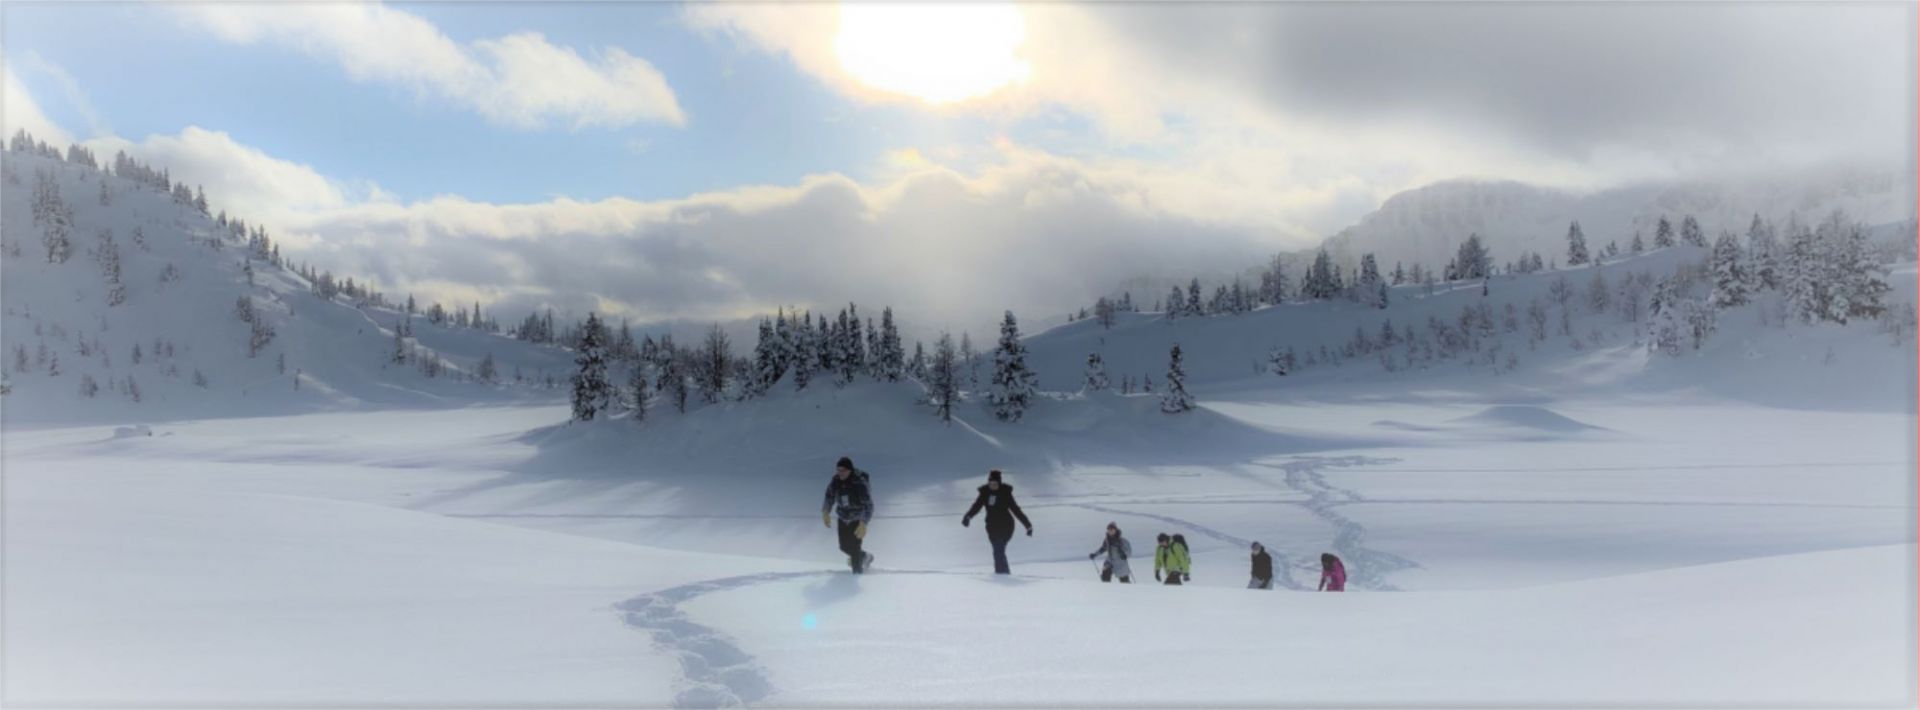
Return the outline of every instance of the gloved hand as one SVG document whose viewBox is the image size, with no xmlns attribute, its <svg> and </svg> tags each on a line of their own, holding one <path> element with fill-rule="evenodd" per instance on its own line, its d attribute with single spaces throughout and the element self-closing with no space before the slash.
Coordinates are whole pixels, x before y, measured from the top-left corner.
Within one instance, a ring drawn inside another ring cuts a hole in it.
<svg viewBox="0 0 1920 710">
<path fill-rule="evenodd" d="M 867 529 L 867 526 L 865 522 L 861 522 L 856 527 L 854 533 L 857 539 L 863 539 Z"/>
<path fill-rule="evenodd" d="M 1190 574 L 1182 573 L 1183 582 L 1190 582 L 1191 578 Z"/>
<path fill-rule="evenodd" d="M 823 526 L 830 528 L 832 527 L 830 517 L 830 512 L 823 511 L 822 516 Z"/>
<path fill-rule="evenodd" d="M 1161 573 L 1158 569 L 1154 573 L 1156 582 L 1163 581 Z"/>
<path fill-rule="evenodd" d="M 1096 558 L 1098 554 L 1099 553 L 1089 553 L 1088 558 L 1091 560 Z"/>
<path fill-rule="evenodd" d="M 970 527 L 970 518 L 963 517 L 962 523 L 963 527 Z"/>
<path fill-rule="evenodd" d="M 1033 528 L 1030 526 L 1026 528 L 1026 535 L 1030 537 L 1033 535 Z"/>
</svg>

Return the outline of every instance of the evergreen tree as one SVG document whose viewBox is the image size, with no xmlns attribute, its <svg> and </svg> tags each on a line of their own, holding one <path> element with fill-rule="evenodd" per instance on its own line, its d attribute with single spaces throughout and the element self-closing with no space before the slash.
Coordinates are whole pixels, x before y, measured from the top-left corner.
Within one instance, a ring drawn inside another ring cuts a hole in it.
<svg viewBox="0 0 1920 710">
<path fill-rule="evenodd" d="M 1187 294 L 1186 304 L 1189 315 L 1197 317 L 1207 315 L 1203 300 L 1199 281 L 1196 277 L 1191 280 Z"/>
<path fill-rule="evenodd" d="M 1471 234 L 1466 241 L 1461 244 L 1454 259 L 1454 279 L 1461 280 L 1482 279 L 1492 275 L 1493 261 L 1490 251 L 1476 234 Z"/>
<path fill-rule="evenodd" d="M 1584 265 L 1589 262 L 1589 254 L 1586 240 L 1577 220 L 1571 223 L 1567 236 L 1569 265 L 1574 266 Z"/>
<path fill-rule="evenodd" d="M 845 346 L 847 359 L 843 366 L 843 378 L 850 383 L 858 372 L 870 371 L 868 360 L 868 349 L 863 334 L 862 324 L 857 312 L 857 305 L 850 303 L 848 307 L 848 319 Z"/>
<path fill-rule="evenodd" d="M 908 373 L 917 381 L 926 382 L 929 375 L 928 369 L 929 364 L 922 342 L 916 341 L 915 350 L 907 366 Z"/>
<path fill-rule="evenodd" d="M 1650 317 L 1648 323 L 1648 347 L 1650 351 L 1676 356 L 1681 353 L 1681 346 L 1686 328 L 1686 319 L 1680 291 L 1671 279 L 1661 279 L 1654 290 L 1648 308 Z"/>
<path fill-rule="evenodd" d="M 969 390 L 977 390 L 979 386 L 978 366 L 979 362 L 979 354 L 974 351 L 969 333 L 963 332 L 960 351 L 962 365 L 966 372 L 966 385 Z"/>
<path fill-rule="evenodd" d="M 490 384 L 496 383 L 498 379 L 498 368 L 493 354 L 489 351 L 480 362 L 477 368 L 477 375 L 481 381 Z"/>
<path fill-rule="evenodd" d="M 1691 215 L 1686 215 L 1683 219 L 1681 230 L 1681 238 L 1683 242 L 1691 246 L 1705 248 L 1707 244 L 1701 227 L 1697 220 Z"/>
<path fill-rule="evenodd" d="M 1630 245 L 1630 254 L 1637 256 L 1643 254 L 1646 248 L 1641 232 L 1636 230 L 1632 241 Z"/>
<path fill-rule="evenodd" d="M 1610 307 L 1612 299 L 1612 291 L 1601 269 L 1595 269 L 1589 283 L 1588 292 L 1588 306 L 1596 313 L 1603 313 Z"/>
<path fill-rule="evenodd" d="M 605 345 L 607 339 L 604 327 L 595 314 L 590 311 L 578 342 L 575 360 L 576 371 L 572 377 L 572 400 L 573 419 L 577 421 L 589 421 L 610 405 L 612 392 L 607 377 Z"/>
<path fill-rule="evenodd" d="M 393 347 L 389 355 L 389 361 L 394 364 L 406 364 L 408 357 L 408 349 L 404 337 L 404 331 L 397 323 L 394 330 Z"/>
<path fill-rule="evenodd" d="M 1789 311 L 1804 323 L 1813 323 L 1824 311 L 1826 273 L 1819 252 L 1814 232 L 1798 220 L 1797 216 L 1790 215 L 1787 227 L 1786 253 L 1782 261 L 1784 293 Z"/>
<path fill-rule="evenodd" d="M 1177 343 L 1171 347 L 1166 391 L 1162 398 L 1161 408 L 1164 413 L 1175 414 L 1191 411 L 1195 406 L 1193 398 L 1184 388 L 1185 375 L 1182 363 L 1182 351 Z"/>
<path fill-rule="evenodd" d="M 810 383 L 819 361 L 810 313 L 802 313 L 791 327 L 791 361 L 789 367 L 794 374 L 795 390 L 805 390 Z"/>
<path fill-rule="evenodd" d="M 662 390 L 672 401 L 678 413 L 685 414 L 690 391 L 685 364 L 686 359 L 677 352 L 672 352 L 662 373 L 663 386 Z"/>
<path fill-rule="evenodd" d="M 632 419 L 636 425 L 644 423 L 651 400 L 649 377 L 646 371 L 648 365 L 641 362 L 635 362 L 630 369 L 627 391 L 629 398 L 628 405 L 632 412 Z"/>
<path fill-rule="evenodd" d="M 1028 407 L 1032 405 L 1035 394 L 1035 374 L 1027 368 L 1025 361 L 1026 349 L 1021 342 L 1016 320 L 1011 311 L 1006 311 L 1001 326 L 1001 336 L 995 354 L 995 367 L 992 383 L 994 387 L 990 399 L 996 418 L 1005 421 L 1019 421 Z"/>
<path fill-rule="evenodd" d="M 1753 277 L 1752 287 L 1757 290 L 1776 290 L 1782 287 L 1776 264 L 1778 247 L 1773 225 L 1769 222 L 1763 222 L 1759 215 L 1755 212 L 1747 236 L 1748 242 L 1747 247 L 1749 262 Z"/>
<path fill-rule="evenodd" d="M 1841 211 L 1835 210 L 1817 227 L 1813 272 L 1821 278 L 1815 285 L 1814 319 L 1845 324 L 1851 319 L 1878 316 L 1884 309 L 1883 299 L 1890 289 L 1885 281 L 1887 271 L 1873 255 L 1864 226 L 1848 220 Z"/>
<path fill-rule="evenodd" d="M 1110 388 L 1110 381 L 1104 370 L 1103 360 L 1098 353 L 1090 353 L 1087 360 L 1085 388 L 1088 391 L 1104 391 Z"/>
<path fill-rule="evenodd" d="M 878 377 L 889 382 L 898 382 L 904 373 L 904 352 L 899 332 L 891 308 L 886 306 L 883 310 L 878 342 L 880 350 L 876 353 Z"/>
<path fill-rule="evenodd" d="M 1163 308 L 1164 316 L 1169 322 L 1185 315 L 1186 309 L 1184 293 L 1180 287 L 1174 285 Z"/>
<path fill-rule="evenodd" d="M 1710 266 L 1712 273 L 1712 289 L 1709 302 L 1716 308 L 1729 308 L 1747 303 L 1752 280 L 1739 243 L 1732 232 L 1723 232 L 1714 245 L 1710 258 Z"/>
<path fill-rule="evenodd" d="M 1328 300 L 1339 294 L 1343 289 L 1339 276 L 1327 252 L 1323 248 L 1316 256 L 1302 283 L 1301 297 L 1308 300 Z"/>
<path fill-rule="evenodd" d="M 1653 245 L 1655 249 L 1662 249 L 1671 247 L 1675 245 L 1673 229 L 1666 216 L 1662 215 L 1658 220 Z"/>
<path fill-rule="evenodd" d="M 753 376 L 743 385 L 745 396 L 754 397 L 762 395 L 770 389 L 781 375 L 776 330 L 771 320 L 763 317 L 759 323 L 758 334 L 753 357 Z"/>
<path fill-rule="evenodd" d="M 703 400 L 710 404 L 719 402 L 725 394 L 730 380 L 732 360 L 730 339 L 722 328 L 716 323 L 711 326 L 700 351 L 701 361 L 697 377 L 699 389 Z"/>
<path fill-rule="evenodd" d="M 637 359 L 639 355 L 638 346 L 633 336 L 627 319 L 623 317 L 622 322 L 613 342 L 610 352 L 611 359 L 622 362 L 631 362 Z M 480 326 L 481 321 L 478 304 L 476 302 L 473 319 L 476 328 Z"/>
<path fill-rule="evenodd" d="M 930 364 L 927 380 L 929 399 L 933 403 L 942 422 L 951 422 L 953 406 L 959 400 L 959 366 L 952 338 L 949 334 L 942 333 L 936 343 L 935 351 Z"/>
<path fill-rule="evenodd" d="M 1362 256 L 1359 278 L 1355 287 L 1362 302 L 1376 308 L 1387 308 L 1387 298 L 1386 284 L 1379 272 L 1374 254 L 1368 253 Z"/>
<path fill-rule="evenodd" d="M 817 327 L 814 334 L 818 361 L 818 371 L 830 376 L 836 376 L 839 371 L 840 352 L 836 330 L 823 313 L 817 320 Z"/>
</svg>

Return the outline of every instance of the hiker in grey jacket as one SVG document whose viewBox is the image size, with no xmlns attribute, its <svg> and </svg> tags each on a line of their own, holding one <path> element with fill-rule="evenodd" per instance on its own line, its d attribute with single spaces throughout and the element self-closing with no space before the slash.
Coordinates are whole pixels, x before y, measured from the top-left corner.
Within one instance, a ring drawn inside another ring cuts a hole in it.
<svg viewBox="0 0 1920 710">
<path fill-rule="evenodd" d="M 1106 534 L 1100 547 L 1088 555 L 1090 559 L 1094 559 L 1105 553 L 1106 559 L 1102 566 L 1100 577 L 1102 582 L 1109 582 L 1116 576 L 1121 583 L 1130 583 L 1131 574 L 1128 559 L 1131 554 L 1131 547 L 1115 523 L 1110 522 L 1106 529 Z"/>
</svg>

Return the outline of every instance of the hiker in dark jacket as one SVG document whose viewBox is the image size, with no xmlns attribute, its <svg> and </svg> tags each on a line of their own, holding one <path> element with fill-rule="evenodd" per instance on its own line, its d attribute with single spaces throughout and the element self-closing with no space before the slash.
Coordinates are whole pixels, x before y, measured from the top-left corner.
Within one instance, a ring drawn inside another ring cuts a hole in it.
<svg viewBox="0 0 1920 710">
<path fill-rule="evenodd" d="M 976 500 L 961 520 L 964 527 L 970 526 L 971 519 L 982 510 L 986 511 L 986 530 L 993 550 L 995 574 L 1010 574 L 1010 568 L 1005 552 L 1007 543 L 1013 538 L 1015 518 L 1025 527 L 1027 536 L 1032 536 L 1033 526 L 1014 499 L 1012 486 L 1003 483 L 1001 470 L 991 470 L 988 475 L 987 483 L 979 487 Z"/>
<path fill-rule="evenodd" d="M 870 492 L 868 474 L 855 468 L 849 457 L 843 457 L 838 460 L 835 473 L 826 490 L 821 510 L 823 525 L 834 528 L 833 516 L 837 511 L 839 547 L 848 557 L 849 566 L 854 573 L 863 573 L 875 557 L 863 550 L 863 541 L 874 507 Z"/>
<path fill-rule="evenodd" d="M 1251 546 L 1252 551 L 1251 558 L 1252 567 L 1249 588 L 1269 590 L 1273 589 L 1273 561 L 1269 554 L 1259 542 L 1255 541 Z"/>
</svg>

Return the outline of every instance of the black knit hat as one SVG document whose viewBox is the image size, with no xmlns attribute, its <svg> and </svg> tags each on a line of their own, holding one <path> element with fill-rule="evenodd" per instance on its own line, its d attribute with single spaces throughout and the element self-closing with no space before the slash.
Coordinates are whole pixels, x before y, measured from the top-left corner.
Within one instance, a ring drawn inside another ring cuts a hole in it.
<svg viewBox="0 0 1920 710">
<path fill-rule="evenodd" d="M 838 461 L 836 465 L 837 468 L 843 468 L 851 470 L 854 468 L 851 458 L 842 456 Z"/>
<path fill-rule="evenodd" d="M 990 470 L 987 480 L 992 482 L 1002 481 L 1002 473 L 998 470 Z"/>
</svg>

